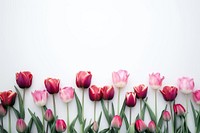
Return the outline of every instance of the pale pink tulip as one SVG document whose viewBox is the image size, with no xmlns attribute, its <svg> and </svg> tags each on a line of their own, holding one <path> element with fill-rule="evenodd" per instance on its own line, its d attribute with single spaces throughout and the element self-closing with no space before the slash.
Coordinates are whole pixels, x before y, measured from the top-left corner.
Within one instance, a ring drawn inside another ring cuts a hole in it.
<svg viewBox="0 0 200 133">
<path fill-rule="evenodd" d="M 46 90 L 35 90 L 35 91 L 31 93 L 33 97 L 33 99 L 36 105 L 41 107 L 45 105 L 46 105 L 48 97 L 48 94 Z"/>
<path fill-rule="evenodd" d="M 113 72 L 112 74 L 112 78 L 114 86 L 120 89 L 120 88 L 124 88 L 127 84 L 129 75 L 127 71 L 125 70 L 120 70 L 117 72 Z"/>
<path fill-rule="evenodd" d="M 179 78 L 178 81 L 178 87 L 181 92 L 185 94 L 189 94 L 193 92 L 194 88 L 194 82 L 192 78 L 186 77 L 181 77 L 183 78 Z"/>
<path fill-rule="evenodd" d="M 149 84 L 151 88 L 156 90 L 159 89 L 162 85 L 162 81 L 164 80 L 164 76 L 160 76 L 160 73 L 154 73 L 156 74 L 153 73 L 149 75 Z"/>
<path fill-rule="evenodd" d="M 119 115 L 115 115 L 112 120 L 111 123 L 111 127 L 115 127 L 114 128 L 120 129 L 122 125 L 122 120 L 120 116 Z"/>
<path fill-rule="evenodd" d="M 72 101 L 74 97 L 74 88 L 70 87 L 63 87 L 65 88 L 61 89 L 60 88 L 59 95 L 61 99 L 64 103 L 68 103 Z"/>
</svg>

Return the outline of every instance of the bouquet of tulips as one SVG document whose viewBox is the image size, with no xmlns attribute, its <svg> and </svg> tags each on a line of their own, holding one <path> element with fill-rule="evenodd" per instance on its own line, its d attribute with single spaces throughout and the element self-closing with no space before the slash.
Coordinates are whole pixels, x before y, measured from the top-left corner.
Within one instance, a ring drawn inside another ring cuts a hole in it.
<svg viewBox="0 0 200 133">
<path fill-rule="evenodd" d="M 200 106 L 200 90 L 194 90 L 194 82 L 192 78 L 184 77 L 178 79 L 177 86 L 166 86 L 162 87 L 162 83 L 165 77 L 160 75 L 160 73 L 153 73 L 149 75 L 149 86 L 154 92 L 154 100 L 155 104 L 154 108 L 149 105 L 147 96 L 148 86 L 142 84 L 133 87 L 132 91 L 126 92 L 126 96 L 121 96 L 121 91 L 125 91 L 128 82 L 129 74 L 126 70 L 121 70 L 112 73 L 113 84 L 100 87 L 96 85 L 91 85 L 92 75 L 90 71 L 81 71 L 76 74 L 76 86 L 78 89 L 74 89 L 75 87 L 60 87 L 60 80 L 56 78 L 48 78 L 44 80 L 44 85 L 45 89 L 39 90 L 35 90 L 31 92 L 34 103 L 41 109 L 41 114 L 37 114 L 31 110 L 31 106 L 26 106 L 26 102 L 25 98 L 27 89 L 31 88 L 33 76 L 30 71 L 25 71 L 16 73 L 16 80 L 17 86 L 14 86 L 14 90 L 7 90 L 0 92 L 0 133 L 10 133 L 14 132 L 23 133 L 31 133 L 34 124 L 38 133 L 59 133 L 63 132 L 72 133 L 117 133 L 121 132 L 134 133 L 191 133 L 190 128 L 188 125 L 188 114 L 189 103 L 192 110 L 192 114 L 194 119 L 195 133 L 200 133 L 200 109 L 195 109 L 194 103 Z M 89 98 L 93 103 L 94 116 L 88 121 L 84 114 L 85 96 L 86 91 L 88 92 Z M 58 104 L 58 99 L 55 98 L 55 95 L 59 95 L 61 101 L 65 103 L 66 107 L 66 119 L 60 118 L 57 112 L 56 104 Z M 166 102 L 166 106 L 162 110 L 159 116 L 157 110 L 157 95 L 161 94 Z M 77 113 L 74 118 L 70 118 L 70 103 L 72 100 L 76 100 Z M 185 95 L 185 107 L 181 104 L 176 102 L 175 100 L 179 91 Z M 138 101 L 139 103 L 139 113 L 133 118 L 132 112 L 135 107 Z M 52 100 L 53 110 L 47 106 L 48 97 L 52 95 Z M 101 104 L 102 109 L 99 115 L 96 112 L 97 104 Z M 8 130 L 4 125 L 4 117 L 8 116 Z M 15 130 L 11 126 L 11 121 L 16 121 Z M 101 126 L 102 121 L 108 122 L 106 127 Z M 126 131 L 121 131 L 121 127 L 124 122 Z M 25 117 L 27 115 L 31 115 L 30 119 L 26 122 Z M 113 98 L 117 91 L 117 101 L 113 101 Z M 11 119 L 11 111 L 13 111 L 16 117 Z M 15 102 L 17 98 L 19 104 L 16 108 Z M 146 113 L 150 115 L 149 120 L 145 117 Z M 77 95 L 76 91 L 81 91 L 81 96 Z M 193 100 L 189 100 L 189 95 L 192 94 Z M 77 123 L 80 127 L 80 129 L 75 128 Z M 102 120 L 102 115 L 105 115 L 105 120 Z M 122 105 L 120 105 L 120 101 L 124 101 Z M 129 113 L 127 115 L 126 111 L 127 109 Z M 28 114 L 24 113 L 28 110 Z M 145 124 L 147 120 L 149 124 Z"/>
</svg>

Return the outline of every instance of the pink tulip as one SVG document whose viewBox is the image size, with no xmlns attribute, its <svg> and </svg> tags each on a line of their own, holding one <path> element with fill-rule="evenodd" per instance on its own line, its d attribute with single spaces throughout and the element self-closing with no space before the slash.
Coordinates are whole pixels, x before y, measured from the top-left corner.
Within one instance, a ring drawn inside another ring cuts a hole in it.
<svg viewBox="0 0 200 133">
<path fill-rule="evenodd" d="M 48 97 L 48 94 L 46 90 L 35 90 L 35 91 L 31 93 L 33 97 L 33 99 L 36 105 L 41 107 L 45 105 L 46 105 Z"/>
<path fill-rule="evenodd" d="M 68 103 L 72 101 L 74 97 L 74 88 L 70 87 L 63 87 L 65 88 L 61 89 L 60 88 L 59 95 L 61 99 L 64 103 Z"/>
<path fill-rule="evenodd" d="M 4 107 L 7 106 L 5 107 L 9 106 L 13 106 L 15 103 L 16 98 L 17 94 L 17 93 L 10 90 L 8 91 L 0 92 L 0 99 L 1 103 Z"/>
<path fill-rule="evenodd" d="M 146 97 L 148 89 L 148 87 L 143 84 L 141 84 L 141 85 L 133 87 L 136 94 L 136 96 L 139 100 L 140 98 L 143 99 Z"/>
<path fill-rule="evenodd" d="M 163 96 L 166 101 L 172 101 L 176 98 L 178 91 L 178 89 L 176 87 L 172 86 L 165 86 L 162 91 L 161 89 L 160 92 L 161 92 Z"/>
<path fill-rule="evenodd" d="M 176 115 L 180 116 L 185 114 L 186 111 L 184 107 L 180 104 L 174 104 L 173 108 Z"/>
<path fill-rule="evenodd" d="M 47 91 L 48 91 L 49 94 L 55 94 L 59 92 L 60 86 L 59 88 L 60 82 L 60 80 L 58 79 L 48 78 L 46 79 L 45 79 L 44 83 Z"/>
<path fill-rule="evenodd" d="M 48 109 L 45 111 L 44 118 L 47 122 L 51 122 L 54 118 L 53 113 L 51 109 Z"/>
<path fill-rule="evenodd" d="M 33 78 L 32 74 L 28 71 L 26 71 L 22 72 L 16 73 L 16 81 L 19 87 L 23 89 L 28 88 L 31 86 L 32 82 L 32 78 Z"/>
<path fill-rule="evenodd" d="M 122 120 L 120 116 L 119 115 L 115 115 L 112 120 L 111 123 L 111 127 L 115 127 L 114 128 L 120 129 L 122 125 Z"/>
<path fill-rule="evenodd" d="M 137 119 L 135 123 L 135 128 L 139 133 L 144 132 L 147 128 L 147 127 L 143 120 L 141 119 Z"/>
<path fill-rule="evenodd" d="M 64 120 L 61 119 L 57 119 L 56 122 L 56 126 L 55 124 L 56 128 L 56 131 L 59 132 L 64 132 L 66 130 L 67 126 Z"/>
<path fill-rule="evenodd" d="M 4 117 L 7 113 L 7 111 L 5 107 L 1 104 L 0 105 L 0 118 Z"/>
<path fill-rule="evenodd" d="M 97 132 L 99 128 L 98 123 L 99 122 L 94 121 L 93 124 L 93 129 L 96 133 Z"/>
<path fill-rule="evenodd" d="M 97 87 L 96 85 L 92 85 L 89 89 L 89 97 L 91 101 L 100 101 L 102 97 L 101 91 L 101 87 Z"/>
<path fill-rule="evenodd" d="M 134 107 L 136 104 L 137 99 L 136 98 L 136 93 L 134 92 L 127 92 L 126 95 L 125 101 L 127 106 L 130 107 Z"/>
<path fill-rule="evenodd" d="M 103 86 L 105 87 L 101 88 L 102 98 L 105 100 L 112 100 L 114 96 L 114 90 L 113 86 Z"/>
<path fill-rule="evenodd" d="M 192 78 L 186 77 L 181 77 L 183 78 L 179 78 L 178 81 L 178 87 L 182 93 L 187 94 L 193 93 L 192 92 L 194 89 L 194 82 Z"/>
<path fill-rule="evenodd" d="M 163 111 L 162 117 L 164 121 L 169 121 L 171 118 L 171 116 L 169 112 L 167 111 Z"/>
<path fill-rule="evenodd" d="M 155 122 L 151 120 L 148 125 L 148 128 L 150 132 L 154 133 L 156 130 L 156 126 Z"/>
<path fill-rule="evenodd" d="M 124 88 L 127 84 L 129 75 L 127 71 L 125 70 L 120 70 L 117 72 L 113 72 L 112 75 L 113 85 L 114 83 L 115 87 L 121 89 L 119 88 Z"/>
<path fill-rule="evenodd" d="M 91 83 L 92 75 L 90 71 L 79 71 L 76 76 L 76 84 L 78 88 L 82 88 L 85 89 L 89 88 L 89 87 Z"/>
<path fill-rule="evenodd" d="M 155 89 L 159 89 L 162 85 L 162 81 L 164 80 L 164 76 L 162 76 L 161 78 L 160 73 L 156 73 L 156 74 L 153 73 L 149 75 L 149 84 L 151 88 L 157 90 Z"/>
<path fill-rule="evenodd" d="M 23 119 L 18 119 L 16 123 L 16 130 L 20 133 L 24 133 L 27 127 L 27 126 Z"/>
<path fill-rule="evenodd" d="M 197 90 L 193 92 L 193 100 L 194 100 L 196 104 L 200 105 L 200 90 Z"/>
</svg>

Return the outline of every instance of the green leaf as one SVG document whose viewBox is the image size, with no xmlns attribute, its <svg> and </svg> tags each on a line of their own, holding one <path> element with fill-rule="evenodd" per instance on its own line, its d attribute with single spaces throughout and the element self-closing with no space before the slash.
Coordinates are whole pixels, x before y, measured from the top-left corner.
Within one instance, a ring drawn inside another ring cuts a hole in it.
<svg viewBox="0 0 200 133">
<path fill-rule="evenodd" d="M 75 97 L 77 106 L 78 114 L 78 118 L 81 125 L 83 123 L 82 114 L 82 106 L 80 101 L 75 91 Z"/>
<path fill-rule="evenodd" d="M 31 117 L 31 119 L 29 121 L 27 128 L 26 133 L 30 133 L 32 128 L 33 122 L 33 117 Z"/>
<path fill-rule="evenodd" d="M 91 128 L 93 124 L 89 124 L 84 131 L 84 133 L 88 133 L 88 132 Z"/>
<path fill-rule="evenodd" d="M 53 125 L 52 123 L 50 127 L 51 133 L 56 133 L 55 126 L 56 122 L 56 118 L 54 122 L 53 123 Z"/>
<path fill-rule="evenodd" d="M 150 107 L 147 102 L 144 101 L 144 103 L 145 103 L 149 113 L 151 120 L 153 120 L 156 124 L 156 119 L 157 119 L 154 113 Z"/>
<path fill-rule="evenodd" d="M 112 119 L 115 115 L 115 112 L 114 105 L 112 102 L 112 117 L 111 117 Z"/>
<path fill-rule="evenodd" d="M 162 116 L 164 111 L 166 111 L 167 107 L 167 103 L 165 107 L 165 108 L 162 112 L 158 122 L 158 126 L 161 130 L 162 129 L 163 121 L 163 120 Z"/>
<path fill-rule="evenodd" d="M 74 131 L 74 127 L 76 122 L 78 118 L 78 117 L 77 115 L 71 123 L 69 127 L 70 128 L 70 132 L 73 132 Z"/>
<path fill-rule="evenodd" d="M 123 118 L 124 114 L 123 116 L 126 106 L 125 99 L 121 108 L 120 115 L 120 116 L 123 120 Z"/>
<path fill-rule="evenodd" d="M 21 95 L 19 91 L 16 86 L 14 86 L 16 90 L 19 102 L 19 108 L 20 114 L 20 118 L 24 119 L 25 117 L 25 113 L 23 100 Z"/>
<path fill-rule="evenodd" d="M 102 130 L 98 133 L 107 133 L 109 130 L 109 128 L 107 128 Z"/>
<path fill-rule="evenodd" d="M 110 125 L 111 121 L 111 119 L 109 115 L 108 111 L 105 106 L 103 99 L 101 101 L 101 105 L 106 119 L 109 125 Z"/>
<path fill-rule="evenodd" d="M 44 111 L 46 111 L 48 108 L 47 109 L 46 105 L 43 106 Z"/>
<path fill-rule="evenodd" d="M 129 124 L 128 120 L 125 114 L 123 115 L 125 116 L 123 116 L 126 127 L 126 130 L 128 130 L 130 125 Z"/>
<path fill-rule="evenodd" d="M 0 124 L 0 132 L 2 133 L 9 133 L 3 128 Z M 3 131 L 4 132 L 2 132 L 2 131 Z"/>
<path fill-rule="evenodd" d="M 15 115 L 17 118 L 18 120 L 20 118 L 20 114 L 18 110 L 13 107 L 12 106 L 13 112 L 14 110 Z"/>
<path fill-rule="evenodd" d="M 194 121 L 195 123 L 195 128 L 197 125 L 197 120 L 196 117 L 197 119 L 196 112 L 193 105 L 191 101 L 190 101 L 193 114 Z"/>
<path fill-rule="evenodd" d="M 30 109 L 28 109 L 29 112 L 32 117 L 35 124 L 38 132 L 41 132 L 43 128 L 43 126 L 40 120 L 37 116 L 34 116 L 36 115 L 32 113 Z"/>
<path fill-rule="evenodd" d="M 135 126 L 133 125 L 132 124 L 129 128 L 127 133 L 135 133 Z"/>
<path fill-rule="evenodd" d="M 98 127 L 100 127 L 100 124 L 102 116 L 102 112 L 101 112 L 98 119 Z M 100 128 L 98 128 L 97 133 L 99 129 Z"/>
<path fill-rule="evenodd" d="M 141 113 L 141 119 L 144 120 L 144 118 L 146 110 L 146 104 L 143 104 L 142 110 Z"/>
</svg>

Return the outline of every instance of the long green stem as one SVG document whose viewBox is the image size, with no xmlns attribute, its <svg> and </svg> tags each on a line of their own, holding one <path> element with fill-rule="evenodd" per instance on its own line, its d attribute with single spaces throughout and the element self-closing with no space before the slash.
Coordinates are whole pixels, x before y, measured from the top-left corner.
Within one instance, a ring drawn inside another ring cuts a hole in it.
<svg viewBox="0 0 200 133">
<path fill-rule="evenodd" d="M 94 101 L 94 121 L 96 121 L 96 101 Z"/>
<path fill-rule="evenodd" d="M 117 112 L 118 116 L 119 114 L 119 110 L 120 106 L 119 108 L 120 104 L 120 95 L 121 89 L 119 87 L 118 92 L 118 99 Z"/>
<path fill-rule="evenodd" d="M 188 114 L 188 95 L 186 95 L 186 107 L 187 111 L 186 120 L 186 133 L 188 133 L 188 129 L 187 131 L 188 127 L 188 119 L 187 121 L 188 117 L 187 118 Z"/>
<path fill-rule="evenodd" d="M 169 133 L 169 127 L 168 129 L 169 125 L 168 127 L 168 121 L 166 122 L 167 124 L 167 133 Z"/>
<path fill-rule="evenodd" d="M 109 100 L 107 100 L 107 105 L 108 115 L 109 113 Z"/>
<path fill-rule="evenodd" d="M 56 108 L 55 97 L 53 93 L 52 97 L 53 95 L 53 103 L 54 113 L 54 117 L 58 116 L 56 114 Z"/>
<path fill-rule="evenodd" d="M 25 90 L 27 89 L 23 89 L 23 100 L 22 98 L 23 102 L 23 107 L 25 103 Z"/>
<path fill-rule="evenodd" d="M 142 114 L 142 99 L 140 97 L 140 119 L 142 116 L 141 117 Z"/>
<path fill-rule="evenodd" d="M 3 125 L 3 117 L 1 117 L 1 127 L 2 125 L 1 132 L 3 133 L 4 126 Z"/>
<path fill-rule="evenodd" d="M 67 126 L 68 128 L 67 129 L 68 133 L 70 133 L 69 127 L 70 127 L 69 114 L 69 106 L 67 102 Z"/>
<path fill-rule="evenodd" d="M 130 107 L 130 115 L 129 118 L 130 116 L 129 120 L 131 126 L 132 113 L 132 107 Z"/>
<path fill-rule="evenodd" d="M 174 126 L 174 121 L 172 108 L 172 102 L 169 102 L 170 106 L 171 117 L 172 129 L 172 133 L 174 133 L 174 129 L 175 131 Z"/>
<path fill-rule="evenodd" d="M 8 122 L 9 125 L 9 132 L 7 133 L 11 133 L 11 120 L 10 107 L 8 107 L 8 115 L 9 119 L 8 117 L 9 121 L 8 120 L 9 124 Z"/>
<path fill-rule="evenodd" d="M 84 87 L 82 90 L 82 123 L 83 121 L 84 123 Z M 81 125 L 81 133 L 84 133 L 84 127 L 83 123 Z"/>
<path fill-rule="evenodd" d="M 44 111 L 43 107 L 41 107 L 42 115 L 42 120 L 43 124 L 42 122 L 43 126 L 43 133 L 44 133 L 45 129 L 45 125 L 44 116 Z"/>
<path fill-rule="evenodd" d="M 156 122 L 157 124 L 157 90 L 155 90 L 155 110 Z"/>
</svg>

